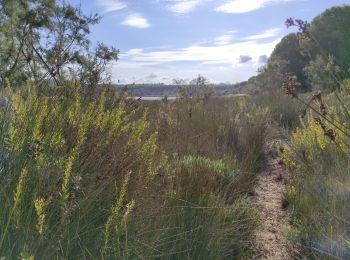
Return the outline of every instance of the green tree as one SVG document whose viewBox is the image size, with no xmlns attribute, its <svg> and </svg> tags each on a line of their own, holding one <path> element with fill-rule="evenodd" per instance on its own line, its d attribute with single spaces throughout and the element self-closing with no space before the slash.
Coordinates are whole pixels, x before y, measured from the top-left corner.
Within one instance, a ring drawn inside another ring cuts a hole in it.
<svg viewBox="0 0 350 260">
<path fill-rule="evenodd" d="M 74 71 L 74 75 L 85 76 L 79 78 L 85 81 L 93 77 L 84 77 L 89 74 L 102 73 L 95 67 L 102 68 L 107 62 L 118 59 L 118 51 L 113 48 L 109 48 L 103 45 L 98 45 L 95 54 L 91 54 L 90 41 L 87 39 L 90 32 L 90 26 L 96 24 L 100 21 L 100 17 L 96 14 L 87 16 L 83 14 L 79 7 L 74 7 L 64 1 L 48 0 L 0 0 L 0 79 L 2 83 L 7 78 L 15 84 L 29 79 L 37 83 L 48 82 L 54 82 L 57 86 L 63 78 L 64 79 Z M 90 84 L 96 84 L 96 80 L 91 80 Z M 101 79 L 100 74 L 95 78 Z M 90 64 L 94 62 L 94 66 Z M 86 63 L 90 63 L 88 67 Z"/>
<path fill-rule="evenodd" d="M 275 48 L 268 61 L 266 69 L 266 75 L 268 79 L 268 86 L 275 88 L 279 88 L 282 84 L 284 75 L 287 73 L 291 74 L 297 77 L 297 78 L 300 83 L 300 90 L 305 91 L 309 89 L 303 69 L 308 64 L 309 58 L 304 55 L 300 47 L 298 37 L 293 33 L 284 37 L 278 45 Z"/>
<path fill-rule="evenodd" d="M 313 45 L 309 47 L 310 52 L 314 54 L 321 53 L 325 59 L 329 55 L 334 55 L 336 64 L 339 65 L 342 71 L 348 71 L 350 63 L 350 53 L 349 49 L 350 43 L 350 6 L 345 5 L 328 9 L 324 12 L 318 16 L 314 18 L 312 22 L 311 21 L 310 31 L 317 43 L 316 49 Z"/>
<path fill-rule="evenodd" d="M 193 79 L 187 84 L 182 80 L 174 80 L 174 83 L 179 86 L 178 87 L 180 96 L 185 99 L 206 99 L 210 97 L 215 93 L 215 89 L 213 85 L 209 83 L 208 79 L 200 75 L 199 74 L 197 78 Z"/>
<path fill-rule="evenodd" d="M 312 89 L 316 89 L 321 90 L 328 92 L 336 90 L 339 86 L 336 76 L 341 69 L 335 64 L 335 57 L 329 56 L 327 60 L 324 60 L 322 56 L 318 55 L 315 60 L 312 60 L 308 66 L 304 69 L 309 83 L 312 87 Z"/>
</svg>

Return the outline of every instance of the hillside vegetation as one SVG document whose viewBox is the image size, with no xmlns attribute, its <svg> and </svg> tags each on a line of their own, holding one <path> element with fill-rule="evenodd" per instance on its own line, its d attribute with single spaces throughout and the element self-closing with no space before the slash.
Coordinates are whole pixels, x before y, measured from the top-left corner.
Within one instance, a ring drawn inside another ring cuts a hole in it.
<svg viewBox="0 0 350 260">
<path fill-rule="evenodd" d="M 350 6 L 334 7 L 327 10 L 315 18 L 309 24 L 307 21 L 288 19 L 286 22 L 287 27 L 299 26 L 301 31 L 297 33 L 292 33 L 282 38 L 281 42 L 276 46 L 267 63 L 258 75 L 248 80 L 248 89 L 252 89 L 253 91 L 270 89 L 275 90 L 281 88 L 285 74 L 291 74 L 297 77 L 298 82 L 297 87 L 300 92 L 306 92 L 316 90 L 327 92 L 333 91 L 339 87 L 339 81 L 348 78 L 350 58 L 349 49 L 350 33 L 349 29 L 350 23 L 349 17 L 350 13 Z"/>
<path fill-rule="evenodd" d="M 274 51 L 264 71 L 252 80 L 260 83 L 273 77 L 275 82 L 282 81 L 282 85 L 285 91 L 300 107 L 300 124 L 292 130 L 290 140 L 279 150 L 283 156 L 283 161 L 289 171 L 289 179 L 284 204 L 290 211 L 294 230 L 290 236 L 301 248 L 302 255 L 312 258 L 333 259 L 346 259 L 350 257 L 349 208 L 349 139 L 350 135 L 349 120 L 349 96 L 350 92 L 349 75 L 350 62 L 349 53 L 349 47 L 350 32 L 349 28 L 350 6 L 331 8 L 315 18 L 310 24 L 305 21 L 290 18 L 286 22 L 287 27 L 297 27 L 298 32 L 285 37 Z M 281 62 L 287 66 L 273 67 L 274 62 Z M 261 89 L 275 87 L 271 85 L 261 85 Z M 288 56 L 298 50 L 299 54 Z M 288 48 L 292 52 L 285 52 Z M 302 94 L 310 91 L 314 92 Z"/>
<path fill-rule="evenodd" d="M 145 102 L 129 99 L 125 93 L 116 91 L 110 83 L 109 64 L 119 58 L 118 50 L 100 43 L 93 50 L 88 39 L 91 26 L 99 22 L 100 17 L 96 15 L 85 16 L 80 9 L 65 3 L 52 0 L 15 0 L 0 2 L 0 85 L 0 259 L 251 259 L 259 255 L 254 235 L 262 220 L 253 198 L 258 174 L 265 169 L 269 158 L 279 156 L 282 171 L 281 176 L 288 187 L 282 205 L 291 216 L 292 229 L 286 236 L 299 250 L 298 257 L 332 259 L 350 258 L 350 177 L 349 173 L 350 125 L 350 85 L 349 74 L 350 6 L 329 8 L 310 23 L 288 18 L 287 26 L 297 26 L 298 33 L 288 35 L 277 45 L 266 66 L 261 73 L 247 82 L 244 90 L 252 95 L 215 97 L 210 83 L 201 75 L 190 84 L 178 86 L 182 98 L 172 101 Z"/>
</svg>

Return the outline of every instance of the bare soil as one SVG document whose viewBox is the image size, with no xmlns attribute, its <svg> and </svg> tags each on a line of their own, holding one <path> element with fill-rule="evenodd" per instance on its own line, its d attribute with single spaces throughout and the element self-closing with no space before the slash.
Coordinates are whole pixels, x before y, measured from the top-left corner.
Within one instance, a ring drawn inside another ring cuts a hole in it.
<svg viewBox="0 0 350 260">
<path fill-rule="evenodd" d="M 283 180 L 283 169 L 278 163 L 278 159 L 269 158 L 265 169 L 259 174 L 256 187 L 255 189 L 254 202 L 259 210 L 259 214 L 261 225 L 257 230 L 255 234 L 255 244 L 259 253 L 257 254 L 256 259 L 276 259 L 280 260 L 289 259 L 293 259 L 295 249 L 290 241 L 286 237 L 286 235 L 290 229 L 290 218 L 288 214 L 282 207 L 282 203 L 286 187 Z"/>
</svg>

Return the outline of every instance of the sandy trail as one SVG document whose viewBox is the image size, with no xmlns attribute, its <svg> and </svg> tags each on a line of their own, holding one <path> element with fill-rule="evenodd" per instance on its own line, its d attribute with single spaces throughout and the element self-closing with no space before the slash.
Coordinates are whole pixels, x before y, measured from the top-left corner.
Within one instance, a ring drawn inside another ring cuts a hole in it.
<svg viewBox="0 0 350 260">
<path fill-rule="evenodd" d="M 278 163 L 278 159 L 269 158 L 267 164 L 266 168 L 262 171 L 258 177 L 257 184 L 255 190 L 254 202 L 257 206 L 259 210 L 259 215 L 261 223 L 261 227 L 256 230 L 255 237 L 255 243 L 259 253 L 255 259 L 276 259 L 280 260 L 285 259 L 293 259 L 293 255 L 294 249 L 292 245 L 285 236 L 290 228 L 290 218 L 287 212 L 282 207 L 282 202 L 286 188 L 283 182 L 282 177 L 283 169 Z"/>
</svg>

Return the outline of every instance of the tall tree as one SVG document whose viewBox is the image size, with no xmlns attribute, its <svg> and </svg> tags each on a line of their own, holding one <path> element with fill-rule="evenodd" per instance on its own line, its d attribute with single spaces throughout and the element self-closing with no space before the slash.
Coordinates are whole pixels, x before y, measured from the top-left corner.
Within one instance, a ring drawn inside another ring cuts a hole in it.
<svg viewBox="0 0 350 260">
<path fill-rule="evenodd" d="M 312 22 L 311 21 L 310 31 L 312 35 L 315 39 L 318 46 L 309 46 L 312 50 L 316 49 L 318 53 L 322 53 L 325 59 L 330 55 L 334 56 L 336 64 L 340 66 L 343 71 L 347 71 L 350 67 L 350 53 L 349 49 L 350 43 L 350 6 L 345 5 L 328 9 L 324 12 L 318 16 L 314 18 Z"/>
<path fill-rule="evenodd" d="M 118 59 L 118 51 L 114 48 L 110 48 L 104 45 L 99 44 L 95 52 L 91 52 L 90 43 L 88 36 L 90 33 L 90 26 L 94 25 L 100 21 L 100 17 L 96 14 L 87 16 L 82 13 L 80 7 L 74 7 L 63 0 L 0 0 L 0 50 L 0 79 L 2 83 L 7 78 L 16 83 L 20 83 L 25 80 L 30 79 L 37 83 L 45 81 L 54 82 L 57 86 L 65 76 L 75 70 L 75 75 L 87 75 L 89 69 L 91 73 L 98 73 L 89 84 L 97 84 L 101 77 L 101 71 L 96 69 L 92 72 L 96 66 L 102 69 L 101 64 L 106 65 L 106 63 Z M 86 66 L 89 60 L 90 63 L 95 62 L 95 66 Z M 81 78 L 86 83 L 87 77 Z"/>
<path fill-rule="evenodd" d="M 278 45 L 275 48 L 268 61 L 267 67 L 266 68 L 269 79 L 269 85 L 279 88 L 282 84 L 283 78 L 286 73 L 292 74 L 297 77 L 297 78 L 300 83 L 300 90 L 305 91 L 309 88 L 307 84 L 303 69 L 309 62 L 309 58 L 305 55 L 300 47 L 298 37 L 293 33 L 284 37 Z"/>
</svg>

